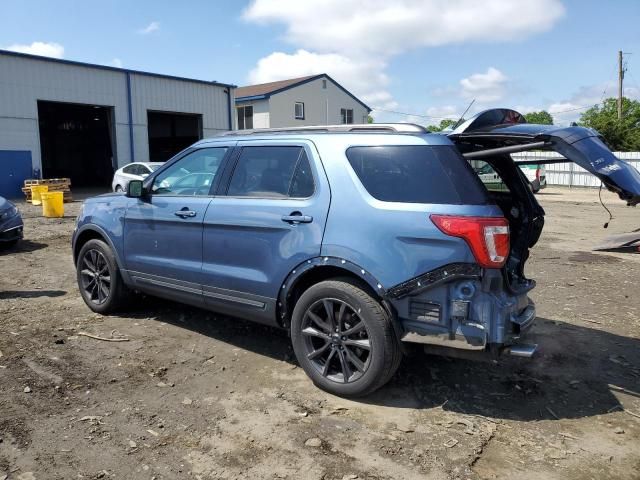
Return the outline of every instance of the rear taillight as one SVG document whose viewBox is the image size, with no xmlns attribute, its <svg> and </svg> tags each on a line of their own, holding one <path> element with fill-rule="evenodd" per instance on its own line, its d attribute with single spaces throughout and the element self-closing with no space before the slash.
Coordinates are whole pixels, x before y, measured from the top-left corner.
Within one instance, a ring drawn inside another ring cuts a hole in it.
<svg viewBox="0 0 640 480">
<path fill-rule="evenodd" d="M 536 175 L 536 180 L 540 181 L 540 175 L 541 171 L 540 167 L 538 167 L 536 168 L 535 177 Z"/>
<path fill-rule="evenodd" d="M 502 217 L 488 217 L 454 216 L 432 214 L 430 217 L 433 223 L 444 233 L 451 236 L 463 238 L 469 246 L 478 264 L 486 268 L 499 268 L 503 266 L 509 254 L 510 244 L 509 226 L 507 220 Z"/>
</svg>

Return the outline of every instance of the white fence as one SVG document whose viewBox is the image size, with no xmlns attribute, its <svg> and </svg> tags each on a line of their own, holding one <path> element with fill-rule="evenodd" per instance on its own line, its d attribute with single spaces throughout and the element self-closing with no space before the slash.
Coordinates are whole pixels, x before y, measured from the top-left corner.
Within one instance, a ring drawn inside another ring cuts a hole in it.
<svg viewBox="0 0 640 480">
<path fill-rule="evenodd" d="M 546 165 L 546 178 L 549 185 L 575 186 L 580 187 L 600 187 L 600 181 L 598 178 L 572 162 L 551 164 Z M 526 152 L 511 155 L 516 161 L 529 161 L 537 159 L 543 159 L 556 158 L 561 159 L 565 157 L 555 152 Z M 614 155 L 621 160 L 626 161 L 640 171 L 640 152 L 614 152 Z"/>
</svg>

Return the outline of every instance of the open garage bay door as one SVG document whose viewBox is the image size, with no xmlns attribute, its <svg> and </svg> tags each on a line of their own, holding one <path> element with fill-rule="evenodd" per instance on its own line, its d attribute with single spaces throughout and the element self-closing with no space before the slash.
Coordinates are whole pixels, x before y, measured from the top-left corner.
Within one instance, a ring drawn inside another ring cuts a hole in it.
<svg viewBox="0 0 640 480">
<path fill-rule="evenodd" d="M 198 114 L 191 114 L 148 111 L 149 162 L 161 162 L 167 160 L 177 153 L 199 140 L 202 136 L 202 116 Z"/>
<path fill-rule="evenodd" d="M 70 177 L 73 188 L 95 188 L 108 187 L 113 179 L 114 167 L 113 107 L 109 107 L 44 101 L 38 101 L 38 110 L 43 178 Z"/>
</svg>

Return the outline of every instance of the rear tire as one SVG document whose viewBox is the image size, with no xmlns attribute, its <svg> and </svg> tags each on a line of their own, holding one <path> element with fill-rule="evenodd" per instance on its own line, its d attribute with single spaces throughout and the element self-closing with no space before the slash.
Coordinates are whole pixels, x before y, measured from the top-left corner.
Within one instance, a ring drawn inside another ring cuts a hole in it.
<svg viewBox="0 0 640 480">
<path fill-rule="evenodd" d="M 403 356 L 389 316 L 380 303 L 364 289 L 346 279 L 324 281 L 312 286 L 301 295 L 293 311 L 291 329 L 293 348 L 299 363 L 316 386 L 333 394 L 346 397 L 354 397 L 368 395 L 388 382 L 397 370 Z"/>
<path fill-rule="evenodd" d="M 116 185 L 115 190 L 115 192 L 120 193 L 124 191 L 122 186 L 120 185 Z"/>
<path fill-rule="evenodd" d="M 103 240 L 93 239 L 83 245 L 79 253 L 76 266 L 78 286 L 82 297 L 89 308 L 96 313 L 105 314 L 113 312 L 123 307 L 127 302 L 130 293 L 123 281 L 116 262 L 115 257 L 110 247 Z"/>
</svg>

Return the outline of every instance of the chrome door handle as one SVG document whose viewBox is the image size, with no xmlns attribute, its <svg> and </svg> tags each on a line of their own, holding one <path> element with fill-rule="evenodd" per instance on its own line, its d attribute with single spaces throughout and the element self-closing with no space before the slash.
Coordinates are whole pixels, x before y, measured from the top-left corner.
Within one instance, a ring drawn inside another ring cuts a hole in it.
<svg viewBox="0 0 640 480">
<path fill-rule="evenodd" d="M 283 215 L 281 218 L 282 221 L 292 224 L 305 223 L 310 223 L 313 221 L 313 217 L 308 215 L 303 215 L 299 212 L 294 212 L 290 215 Z"/>
<path fill-rule="evenodd" d="M 197 212 L 189 210 L 181 210 L 174 212 L 174 216 L 175 215 L 184 219 L 185 218 L 191 218 L 196 216 Z"/>
</svg>

